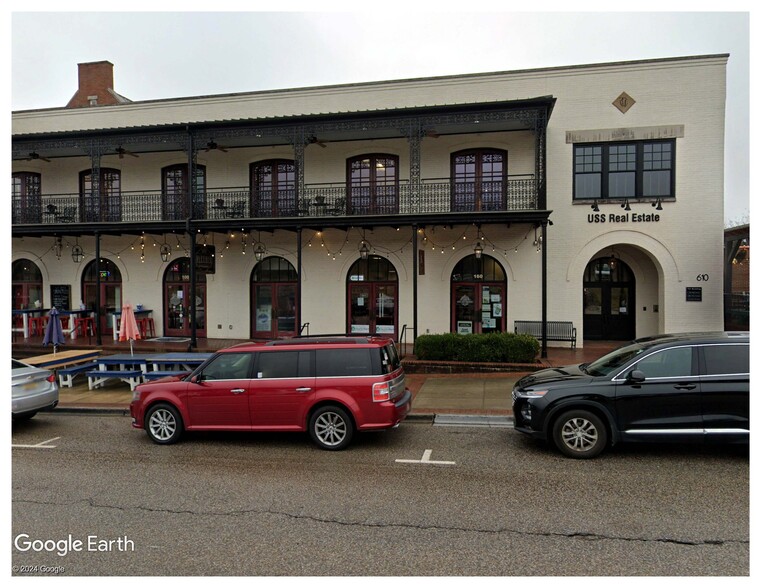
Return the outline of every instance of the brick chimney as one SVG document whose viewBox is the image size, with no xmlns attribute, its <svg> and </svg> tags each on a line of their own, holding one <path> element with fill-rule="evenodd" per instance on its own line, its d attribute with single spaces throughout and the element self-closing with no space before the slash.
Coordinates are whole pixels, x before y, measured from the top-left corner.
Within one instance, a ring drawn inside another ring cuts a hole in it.
<svg viewBox="0 0 761 588">
<path fill-rule="evenodd" d="M 67 108 L 74 108 L 123 104 L 131 101 L 116 93 L 113 88 L 113 64 L 107 61 L 83 63 L 78 64 L 79 89 L 67 104 Z"/>
</svg>

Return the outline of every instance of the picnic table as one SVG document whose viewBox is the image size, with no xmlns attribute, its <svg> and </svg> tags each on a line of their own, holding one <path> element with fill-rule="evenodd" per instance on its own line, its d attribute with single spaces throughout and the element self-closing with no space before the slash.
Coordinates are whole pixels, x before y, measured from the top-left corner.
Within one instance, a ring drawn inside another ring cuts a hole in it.
<svg viewBox="0 0 761 588">
<path fill-rule="evenodd" d="M 98 357 L 96 361 L 97 369 L 87 372 L 89 389 L 100 387 L 107 381 L 117 379 L 128 383 L 132 391 L 139 384 L 146 380 L 152 380 L 171 375 L 176 375 L 189 372 L 212 356 L 212 353 L 196 353 L 171 352 L 167 353 L 116 354 Z"/>
<path fill-rule="evenodd" d="M 72 365 L 94 361 L 100 354 L 102 349 L 72 350 L 63 350 L 48 354 L 36 356 L 24 359 L 23 362 L 37 367 L 49 369 L 54 368 L 61 368 Z"/>
</svg>

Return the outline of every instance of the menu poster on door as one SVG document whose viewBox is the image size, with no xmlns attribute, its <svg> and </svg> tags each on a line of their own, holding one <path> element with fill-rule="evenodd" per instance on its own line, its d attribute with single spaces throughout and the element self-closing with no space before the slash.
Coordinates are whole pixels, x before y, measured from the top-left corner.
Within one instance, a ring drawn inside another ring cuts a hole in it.
<svg viewBox="0 0 761 588">
<path fill-rule="evenodd" d="M 257 310 L 256 319 L 256 331 L 271 331 L 272 321 L 271 314 L 272 316 L 272 309 L 271 305 L 260 306 Z"/>
</svg>

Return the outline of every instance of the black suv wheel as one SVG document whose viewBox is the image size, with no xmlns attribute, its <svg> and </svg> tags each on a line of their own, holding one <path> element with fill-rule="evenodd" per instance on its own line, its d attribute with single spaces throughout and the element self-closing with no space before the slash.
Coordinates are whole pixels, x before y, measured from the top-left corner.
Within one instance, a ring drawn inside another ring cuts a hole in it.
<svg viewBox="0 0 761 588">
<path fill-rule="evenodd" d="M 601 453 L 607 445 L 608 435 L 605 425 L 601 419 L 593 413 L 585 410 L 571 410 L 560 415 L 556 420 L 553 426 L 553 440 L 562 453 L 569 457 L 582 459 L 595 457 Z"/>
</svg>

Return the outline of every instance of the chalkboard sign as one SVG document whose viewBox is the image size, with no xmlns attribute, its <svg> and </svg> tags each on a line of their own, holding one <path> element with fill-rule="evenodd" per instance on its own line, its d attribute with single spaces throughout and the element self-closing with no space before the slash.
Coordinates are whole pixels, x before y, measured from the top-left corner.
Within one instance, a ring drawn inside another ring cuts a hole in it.
<svg viewBox="0 0 761 588">
<path fill-rule="evenodd" d="M 51 293 L 51 306 L 53 306 L 59 310 L 66 310 L 71 309 L 71 286 L 67 284 L 67 285 L 50 285 Z"/>
<path fill-rule="evenodd" d="M 686 301 L 702 301 L 702 287 L 686 287 Z"/>
</svg>

